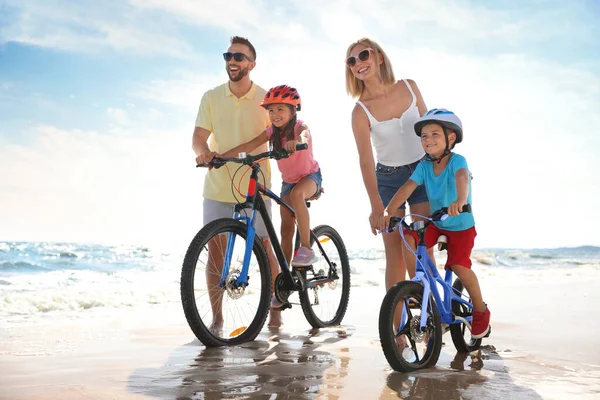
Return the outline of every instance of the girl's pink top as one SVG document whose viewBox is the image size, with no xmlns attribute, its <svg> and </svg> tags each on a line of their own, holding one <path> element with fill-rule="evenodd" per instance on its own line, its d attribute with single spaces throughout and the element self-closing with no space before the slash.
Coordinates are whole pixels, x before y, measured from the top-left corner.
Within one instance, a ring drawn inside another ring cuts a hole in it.
<svg viewBox="0 0 600 400">
<path fill-rule="evenodd" d="M 308 142 L 308 149 L 297 151 L 288 157 L 277 161 L 280 172 L 281 172 L 283 181 L 292 184 L 297 183 L 303 178 L 319 170 L 319 164 L 314 158 L 313 154 L 312 139 L 312 135 L 309 135 Z M 294 135 L 296 141 L 298 138 L 299 128 L 303 125 L 303 121 L 299 120 L 298 119 L 294 127 Z M 269 139 L 273 133 L 273 125 L 266 128 L 266 132 Z M 282 145 L 285 145 L 286 139 L 282 137 Z"/>
</svg>

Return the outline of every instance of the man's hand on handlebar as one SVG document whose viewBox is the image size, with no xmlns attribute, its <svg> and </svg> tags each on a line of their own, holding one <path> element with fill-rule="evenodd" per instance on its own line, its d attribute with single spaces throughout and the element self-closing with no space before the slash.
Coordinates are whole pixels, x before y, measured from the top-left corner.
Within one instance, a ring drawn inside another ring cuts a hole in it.
<svg viewBox="0 0 600 400">
<path fill-rule="evenodd" d="M 215 157 L 220 157 L 219 153 L 210 151 L 212 152 L 208 152 L 198 155 L 196 158 L 196 165 L 201 166 L 207 166 L 211 168 L 208 164 Z"/>
</svg>

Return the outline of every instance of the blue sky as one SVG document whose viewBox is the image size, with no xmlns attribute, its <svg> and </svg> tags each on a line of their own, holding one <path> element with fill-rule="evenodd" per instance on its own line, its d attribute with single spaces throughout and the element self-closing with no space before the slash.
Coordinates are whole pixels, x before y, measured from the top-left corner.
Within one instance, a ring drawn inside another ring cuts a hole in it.
<svg viewBox="0 0 600 400">
<path fill-rule="evenodd" d="M 465 142 L 456 151 L 466 156 L 475 179 L 472 186 L 479 247 L 550 247 L 600 244 L 594 225 L 600 220 L 595 190 L 600 187 L 597 130 L 600 125 L 600 9 L 598 1 L 423 1 L 363 2 L 356 0 L 287 2 L 236 0 L 232 2 L 175 0 L 83 1 L 0 1 L 0 170 L 0 240 L 47 240 L 164 243 L 184 248 L 200 225 L 202 172 L 195 169 L 190 145 L 194 119 L 202 92 L 227 80 L 221 55 L 232 35 L 246 36 L 257 46 L 257 66 L 251 77 L 264 88 L 286 82 L 298 87 L 303 99 L 302 116 L 315 135 L 315 152 L 322 165 L 326 194 L 312 209 L 314 223 L 329 223 L 339 228 L 349 243 L 379 247 L 379 238 L 370 237 L 367 222 L 369 206 L 362 184 L 350 121 L 353 100 L 346 95 L 344 85 L 344 61 L 347 45 L 365 35 L 378 41 L 390 56 L 397 78 L 415 79 L 429 108 L 442 107 L 454 110 L 465 124 Z M 582 226 L 572 233 L 558 224 L 579 219 Z M 280 187 L 279 177 L 275 173 L 274 188 Z"/>
</svg>

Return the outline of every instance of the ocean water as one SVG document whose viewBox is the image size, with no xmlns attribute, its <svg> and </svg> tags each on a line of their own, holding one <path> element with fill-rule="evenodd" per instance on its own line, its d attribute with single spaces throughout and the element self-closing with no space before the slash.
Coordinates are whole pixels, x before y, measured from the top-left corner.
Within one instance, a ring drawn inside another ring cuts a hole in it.
<svg viewBox="0 0 600 400">
<path fill-rule="evenodd" d="M 117 309 L 146 308 L 170 302 L 179 302 L 179 278 L 184 251 L 168 251 L 136 246 L 115 246 L 91 244 L 32 242 L 0 242 L 0 325 L 10 326 L 41 323 L 60 318 L 75 319 L 93 316 L 97 313 L 109 313 Z M 481 273 L 495 274 L 502 269 L 522 269 L 534 274 L 581 271 L 596 274 L 600 267 L 600 247 L 586 246 L 574 248 L 540 249 L 475 249 L 472 258 Z M 383 284 L 385 267 L 383 249 L 358 249 L 349 251 L 353 286 L 378 286 Z M 443 263 L 444 254 L 439 252 L 436 256 L 438 264 Z"/>
</svg>

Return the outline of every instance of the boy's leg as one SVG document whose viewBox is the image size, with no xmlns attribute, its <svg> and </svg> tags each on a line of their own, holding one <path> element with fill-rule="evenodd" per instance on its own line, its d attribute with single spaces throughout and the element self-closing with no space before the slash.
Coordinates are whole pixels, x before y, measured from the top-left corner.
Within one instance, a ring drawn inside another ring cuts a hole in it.
<svg viewBox="0 0 600 400">
<path fill-rule="evenodd" d="M 473 318 L 471 326 L 471 333 L 472 337 L 477 339 L 486 336 L 489 331 L 490 312 L 483 300 L 480 286 L 476 275 L 471 269 L 471 264 L 470 256 L 476 234 L 475 226 L 462 231 L 444 231 L 448 239 L 447 245 L 448 259 L 446 264 L 446 268 L 451 268 L 461 281 L 465 289 L 469 294 L 473 307 Z"/>
<path fill-rule="evenodd" d="M 479 283 L 477 278 L 474 272 L 469 268 L 464 267 L 459 265 L 451 265 L 451 268 L 456 275 L 458 276 L 467 292 L 468 292 L 472 302 L 475 311 L 480 312 L 484 312 L 486 309 L 486 305 L 483 300 Z"/>
<path fill-rule="evenodd" d="M 416 204 L 412 204 L 409 202 L 410 213 L 426 216 L 426 217 L 430 216 L 430 203 L 427 201 L 421 202 Z M 435 260 L 433 247 L 428 247 L 427 252 L 430 258 L 434 265 L 436 265 Z M 414 270 L 415 261 L 414 263 L 414 254 L 412 263 L 407 264 L 409 274 L 410 276 L 410 269 L 412 264 Z M 414 276 L 414 272 L 411 277 Z M 419 219 L 418 217 L 414 219 Z M 405 250 L 405 254 L 407 253 Z M 405 259 L 406 261 L 406 256 Z"/>
</svg>

